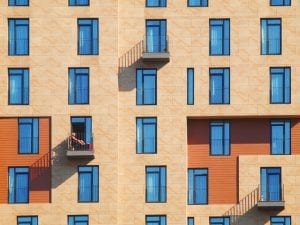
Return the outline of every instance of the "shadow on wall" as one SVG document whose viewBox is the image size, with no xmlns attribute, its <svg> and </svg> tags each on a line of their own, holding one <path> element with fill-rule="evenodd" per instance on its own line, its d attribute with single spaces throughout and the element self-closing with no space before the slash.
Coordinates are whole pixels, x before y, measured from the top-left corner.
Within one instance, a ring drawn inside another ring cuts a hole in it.
<svg viewBox="0 0 300 225">
<path fill-rule="evenodd" d="M 139 68 L 155 68 L 158 70 L 166 64 L 163 62 L 143 62 L 142 58 L 144 41 L 140 41 L 136 44 L 119 58 L 118 79 L 119 91 L 131 91 L 136 88 L 136 69 Z"/>
<path fill-rule="evenodd" d="M 66 155 L 66 150 L 67 152 L 68 146 L 67 139 L 66 139 L 62 141 L 62 142 L 52 149 L 52 188 L 56 188 L 62 184 L 77 172 L 77 169 L 78 165 L 87 165 L 90 160 L 91 162 L 91 159 L 68 159 Z"/>
<path fill-rule="evenodd" d="M 48 152 L 48 153 L 44 155 L 36 161 L 30 166 L 30 190 L 45 191 L 50 191 L 51 187 L 51 163 L 50 152 Z"/>
</svg>

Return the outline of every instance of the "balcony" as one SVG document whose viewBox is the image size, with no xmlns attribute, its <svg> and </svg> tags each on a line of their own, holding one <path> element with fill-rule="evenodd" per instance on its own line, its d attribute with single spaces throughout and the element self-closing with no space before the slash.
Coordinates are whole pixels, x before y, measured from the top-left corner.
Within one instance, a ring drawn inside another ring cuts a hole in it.
<svg viewBox="0 0 300 225">
<path fill-rule="evenodd" d="M 262 210 L 280 210 L 284 209 L 285 205 L 284 196 L 284 187 L 283 185 L 279 186 L 274 186 L 270 185 L 268 188 L 264 188 L 268 190 L 262 190 L 261 186 L 259 186 L 259 199 L 257 205 L 258 208 Z"/>
<path fill-rule="evenodd" d="M 169 49 L 169 43 L 168 36 L 158 36 L 160 37 L 152 36 L 145 36 L 144 38 L 143 45 L 142 60 L 145 62 L 169 62 L 170 58 Z"/>
<path fill-rule="evenodd" d="M 71 159 L 74 158 L 86 158 L 93 159 L 94 157 L 93 138 L 94 137 L 91 137 L 89 142 L 85 142 L 83 137 L 85 136 L 82 134 L 77 134 L 75 137 L 73 132 L 68 138 L 67 138 L 67 147 L 66 156 Z"/>
</svg>

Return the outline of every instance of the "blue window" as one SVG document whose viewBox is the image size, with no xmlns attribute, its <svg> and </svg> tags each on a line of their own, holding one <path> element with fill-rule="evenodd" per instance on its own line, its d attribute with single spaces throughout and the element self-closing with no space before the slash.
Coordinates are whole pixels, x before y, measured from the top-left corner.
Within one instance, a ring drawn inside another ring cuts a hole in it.
<svg viewBox="0 0 300 225">
<path fill-rule="evenodd" d="M 156 153 L 157 145 L 156 141 L 157 123 L 157 119 L 155 118 L 137 118 L 136 123 L 136 127 L 137 153 L 140 154 L 142 153 L 147 154 L 151 154 Z"/>
<path fill-rule="evenodd" d="M 230 20 L 228 19 L 210 19 L 209 23 L 210 25 L 210 55 L 230 55 Z"/>
<path fill-rule="evenodd" d="M 291 0 L 270 0 L 270 5 L 273 6 L 290 6 L 291 4 Z"/>
<path fill-rule="evenodd" d="M 271 121 L 271 154 L 274 155 L 289 155 L 291 146 L 290 139 L 291 134 L 290 133 L 290 129 L 291 129 L 290 125 L 290 121 L 286 120 L 280 121 L 273 120 L 275 121 Z"/>
<path fill-rule="evenodd" d="M 13 68 L 15 69 L 10 69 L 8 70 L 9 76 L 9 104 L 12 105 L 24 105 L 29 104 L 29 71 L 28 69 L 18 68 Z"/>
<path fill-rule="evenodd" d="M 210 104 L 229 104 L 230 102 L 230 72 L 229 68 L 211 68 L 210 71 L 210 97 L 209 95 Z"/>
<path fill-rule="evenodd" d="M 69 0 L 69 6 L 89 6 L 89 0 Z"/>
<path fill-rule="evenodd" d="M 22 154 L 37 154 L 39 151 L 39 119 L 37 118 L 19 118 L 18 122 L 19 132 L 19 153 Z"/>
<path fill-rule="evenodd" d="M 230 218 L 228 217 L 211 217 L 209 218 L 210 224 L 211 225 L 230 225 Z"/>
<path fill-rule="evenodd" d="M 167 29 L 166 20 L 146 20 L 146 52 L 155 53 L 164 52 L 168 52 L 167 45 Z"/>
<path fill-rule="evenodd" d="M 187 225 L 194 225 L 194 217 L 188 217 L 187 220 Z"/>
<path fill-rule="evenodd" d="M 197 204 L 208 204 L 208 170 L 206 169 L 188 169 L 188 204 L 194 205 Z"/>
<path fill-rule="evenodd" d="M 78 54 L 81 55 L 98 55 L 99 49 L 99 43 L 98 45 L 99 40 L 99 36 L 98 19 L 78 19 Z"/>
<path fill-rule="evenodd" d="M 87 68 L 69 68 L 69 104 L 89 104 L 89 69 Z"/>
<path fill-rule="evenodd" d="M 38 217 L 36 216 L 18 216 L 17 219 L 17 225 L 38 225 Z"/>
<path fill-rule="evenodd" d="M 276 104 L 287 104 L 291 102 L 291 75 L 290 68 L 286 67 L 274 67 L 270 69 L 271 78 L 270 89 L 270 95 L 271 95 L 270 99 L 271 103 Z"/>
<path fill-rule="evenodd" d="M 146 215 L 146 225 L 167 225 L 167 221 L 166 216 L 162 215 Z"/>
<path fill-rule="evenodd" d="M 281 54 L 281 19 L 277 19 L 271 18 L 273 19 L 261 19 L 261 54 L 264 55 L 277 55 Z"/>
<path fill-rule="evenodd" d="M 136 76 L 136 101 L 137 105 L 155 105 L 156 103 L 157 89 L 157 70 L 155 69 L 137 69 Z"/>
<path fill-rule="evenodd" d="M 207 7 L 208 5 L 208 0 L 188 0 L 188 7 Z"/>
<path fill-rule="evenodd" d="M 79 166 L 78 169 L 79 178 L 78 187 L 79 185 L 78 192 L 78 202 L 98 202 L 99 200 L 99 167 L 97 166 Z"/>
<path fill-rule="evenodd" d="M 83 143 L 73 143 L 72 148 L 73 146 L 74 150 L 92 150 L 93 144 L 92 125 L 92 118 L 90 117 L 71 117 L 71 133 L 74 133 L 77 139 L 81 141 Z"/>
<path fill-rule="evenodd" d="M 167 1 L 168 0 L 146 0 L 146 6 L 149 7 L 166 7 Z"/>
<path fill-rule="evenodd" d="M 229 155 L 230 153 L 230 126 L 229 121 L 212 121 L 210 124 L 210 154 L 213 155 Z"/>
<path fill-rule="evenodd" d="M 29 55 L 29 19 L 8 19 L 9 31 L 9 55 Z"/>
<path fill-rule="evenodd" d="M 28 6 L 29 4 L 29 0 L 8 0 L 8 5 L 11 6 Z"/>
<path fill-rule="evenodd" d="M 291 217 L 289 216 L 272 216 L 270 220 L 271 221 L 271 225 L 291 225 Z"/>
<path fill-rule="evenodd" d="M 89 220 L 88 215 L 71 215 L 69 216 L 68 217 L 68 225 L 87 225 L 89 224 Z"/>
<path fill-rule="evenodd" d="M 9 203 L 28 203 L 29 201 L 29 168 L 27 167 L 10 167 L 9 170 Z"/>
<path fill-rule="evenodd" d="M 146 202 L 166 202 L 166 167 L 164 166 L 147 166 L 146 169 Z"/>
<path fill-rule="evenodd" d="M 193 105 L 194 103 L 194 68 L 188 68 L 187 71 L 187 104 L 189 105 Z"/>
<path fill-rule="evenodd" d="M 282 200 L 281 187 L 281 168 L 277 168 L 270 167 L 266 168 L 261 168 L 261 185 L 260 189 L 261 191 L 260 195 L 261 201 L 280 201 Z"/>
</svg>

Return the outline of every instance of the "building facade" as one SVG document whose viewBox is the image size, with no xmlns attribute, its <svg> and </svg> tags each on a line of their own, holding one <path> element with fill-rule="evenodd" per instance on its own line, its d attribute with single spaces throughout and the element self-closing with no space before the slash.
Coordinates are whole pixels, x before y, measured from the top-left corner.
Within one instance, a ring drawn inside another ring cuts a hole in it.
<svg viewBox="0 0 300 225">
<path fill-rule="evenodd" d="M 3 154 L 0 158 L 0 224 L 35 225 L 88 225 L 109 224 L 132 225 L 142 224 L 149 225 L 187 224 L 192 225 L 300 225 L 300 110 L 300 81 L 297 76 L 300 72 L 300 2 L 296 0 L 237 0 L 233 1 L 213 0 L 42 0 L 9 0 L 0 2 L 0 80 L 0 149 Z"/>
</svg>

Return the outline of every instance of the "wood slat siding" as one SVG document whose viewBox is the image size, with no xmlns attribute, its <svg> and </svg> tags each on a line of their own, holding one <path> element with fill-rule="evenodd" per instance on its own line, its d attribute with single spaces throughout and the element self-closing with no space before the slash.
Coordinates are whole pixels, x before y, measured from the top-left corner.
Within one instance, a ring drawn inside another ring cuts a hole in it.
<svg viewBox="0 0 300 225">
<path fill-rule="evenodd" d="M 210 121 L 206 119 L 188 119 L 188 168 L 208 168 L 209 180 L 209 188 L 208 190 L 209 204 L 232 204 L 237 203 L 238 199 L 238 155 L 266 155 L 270 154 L 270 119 L 234 119 L 230 120 L 231 142 L 231 152 L 230 156 L 209 156 L 209 125 Z M 292 154 L 300 154 L 300 119 L 291 119 L 291 138 Z"/>
<path fill-rule="evenodd" d="M 39 118 L 39 134 L 40 138 L 39 143 L 39 154 L 28 154 L 24 155 L 18 154 L 18 118 L 0 118 L 0 150 L 1 154 L 0 161 L 0 203 L 8 203 L 8 167 L 21 166 L 26 166 L 30 167 L 30 190 L 29 203 L 49 203 L 51 195 L 51 174 L 50 151 L 50 118 Z"/>
</svg>

